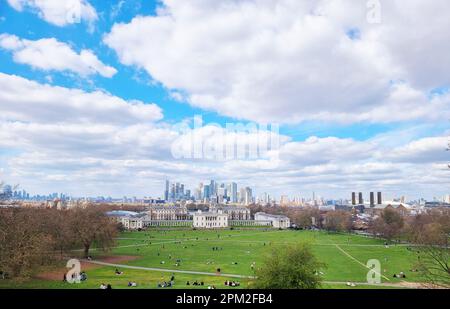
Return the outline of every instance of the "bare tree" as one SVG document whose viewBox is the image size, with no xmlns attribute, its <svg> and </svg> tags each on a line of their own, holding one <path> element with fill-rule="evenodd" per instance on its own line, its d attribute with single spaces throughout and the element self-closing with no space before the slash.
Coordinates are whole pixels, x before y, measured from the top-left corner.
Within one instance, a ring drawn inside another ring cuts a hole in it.
<svg viewBox="0 0 450 309">
<path fill-rule="evenodd" d="M 350 231 L 351 229 L 352 224 L 351 217 L 351 213 L 345 211 L 339 210 L 335 211 L 332 211 L 327 213 L 325 217 L 324 224 L 324 228 L 329 231 L 337 232 Z"/>
<path fill-rule="evenodd" d="M 410 240 L 417 245 L 418 259 L 418 268 L 425 279 L 429 283 L 450 288 L 450 248 L 449 244 L 450 226 L 450 210 L 446 209 L 436 209 L 416 216 L 408 223 L 408 235 Z"/>
<path fill-rule="evenodd" d="M 0 271 L 7 274 L 12 277 L 23 276 L 28 276 L 34 272 L 39 266 L 48 264 L 52 262 L 53 256 L 51 253 L 53 242 L 52 237 L 40 229 L 40 217 L 36 210 L 32 209 L 0 209 Z"/>
<path fill-rule="evenodd" d="M 70 211 L 70 217 L 69 219 L 71 231 L 73 231 L 76 243 L 78 243 L 83 246 L 84 257 L 89 257 L 89 251 L 93 244 L 102 249 L 105 250 L 109 249 L 114 243 L 114 239 L 117 234 L 118 228 L 117 223 L 110 218 L 106 216 L 103 208 L 94 206 L 89 206 L 86 208 L 76 208 Z"/>
<path fill-rule="evenodd" d="M 379 217 L 370 223 L 369 230 L 378 235 L 380 235 L 384 238 L 390 241 L 400 235 L 403 229 L 404 225 L 404 219 L 401 214 L 397 211 L 393 209 L 389 208 L 385 208 L 381 213 Z"/>
</svg>

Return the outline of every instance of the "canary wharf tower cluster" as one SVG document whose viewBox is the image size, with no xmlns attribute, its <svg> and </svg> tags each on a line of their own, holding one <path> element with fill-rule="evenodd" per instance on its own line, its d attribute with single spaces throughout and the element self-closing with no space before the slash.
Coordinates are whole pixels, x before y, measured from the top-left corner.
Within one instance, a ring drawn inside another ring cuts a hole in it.
<svg viewBox="0 0 450 309">
<path fill-rule="evenodd" d="M 254 202 L 252 191 L 251 187 L 241 187 L 238 191 L 238 185 L 236 182 L 226 183 L 219 183 L 214 180 L 210 180 L 210 182 L 206 183 L 201 182 L 193 191 L 186 189 L 184 184 L 179 182 L 173 183 L 166 179 L 165 183 L 164 200 L 170 202 L 174 202 L 182 200 L 190 200 L 198 202 L 217 204 L 238 203 L 248 205 Z"/>
</svg>

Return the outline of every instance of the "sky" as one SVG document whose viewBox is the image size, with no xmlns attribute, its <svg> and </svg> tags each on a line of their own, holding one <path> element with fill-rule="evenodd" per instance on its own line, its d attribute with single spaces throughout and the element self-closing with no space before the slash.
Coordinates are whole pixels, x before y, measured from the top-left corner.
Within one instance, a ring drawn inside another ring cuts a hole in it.
<svg viewBox="0 0 450 309">
<path fill-rule="evenodd" d="M 282 194 L 304 197 L 349 198 L 352 191 L 381 191 L 392 197 L 405 196 L 410 199 L 439 197 L 450 193 L 450 152 L 446 151 L 450 136 L 450 20 L 447 0 L 303 0 L 239 0 L 132 0 L 124 1 L 82 0 L 0 0 L 0 179 L 35 194 L 61 192 L 76 196 L 162 196 L 165 179 L 185 183 L 192 191 L 200 183 L 213 179 L 252 187 L 256 194 L 268 193 L 276 197 Z M 231 144 L 234 151 L 225 152 Z"/>
</svg>

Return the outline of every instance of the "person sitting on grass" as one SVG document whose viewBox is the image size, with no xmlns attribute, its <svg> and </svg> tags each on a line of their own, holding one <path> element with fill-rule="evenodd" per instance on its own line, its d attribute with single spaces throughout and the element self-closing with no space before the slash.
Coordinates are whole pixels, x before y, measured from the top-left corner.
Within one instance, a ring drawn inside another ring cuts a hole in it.
<svg viewBox="0 0 450 309">
<path fill-rule="evenodd" d="M 118 275 L 122 275 L 123 273 L 124 272 L 120 271 L 116 268 L 115 270 L 115 274 Z"/>
<path fill-rule="evenodd" d="M 103 282 L 100 286 L 100 289 L 105 290 L 107 289 L 107 287 Z"/>
<path fill-rule="evenodd" d="M 87 280 L 87 276 L 86 271 L 85 273 L 84 271 L 80 273 L 80 280 L 82 281 L 86 281 Z"/>
<path fill-rule="evenodd" d="M 130 282 L 132 281 L 128 282 L 128 287 L 136 287 L 137 285 L 137 283 L 135 282 Z"/>
</svg>

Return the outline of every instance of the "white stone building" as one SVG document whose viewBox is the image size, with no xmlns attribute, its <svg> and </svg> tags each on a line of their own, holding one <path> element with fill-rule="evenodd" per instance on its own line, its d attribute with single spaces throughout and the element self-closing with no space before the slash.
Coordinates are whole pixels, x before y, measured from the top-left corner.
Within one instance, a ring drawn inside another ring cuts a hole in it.
<svg viewBox="0 0 450 309">
<path fill-rule="evenodd" d="M 193 227 L 196 228 L 205 228 L 209 229 L 222 228 L 228 227 L 228 215 L 219 210 L 220 211 L 214 212 L 203 212 L 199 211 L 193 215 Z"/>
<path fill-rule="evenodd" d="M 141 217 L 121 217 L 121 222 L 125 229 L 132 230 L 142 229 L 144 227 L 143 222 L 143 218 Z"/>
<path fill-rule="evenodd" d="M 277 228 L 286 229 L 290 227 L 290 220 L 287 216 L 281 215 L 274 215 L 261 212 L 259 212 L 255 214 L 255 221 L 271 221 L 272 225 L 272 227 Z"/>
<path fill-rule="evenodd" d="M 189 215 L 186 207 L 182 206 L 152 206 L 147 213 L 151 218 L 151 220 L 185 220 L 189 219 Z"/>
<path fill-rule="evenodd" d="M 222 211 L 223 213 L 228 215 L 228 219 L 231 220 L 250 220 L 251 218 L 250 210 L 246 207 L 232 206 L 211 206 L 209 211 Z"/>
</svg>

